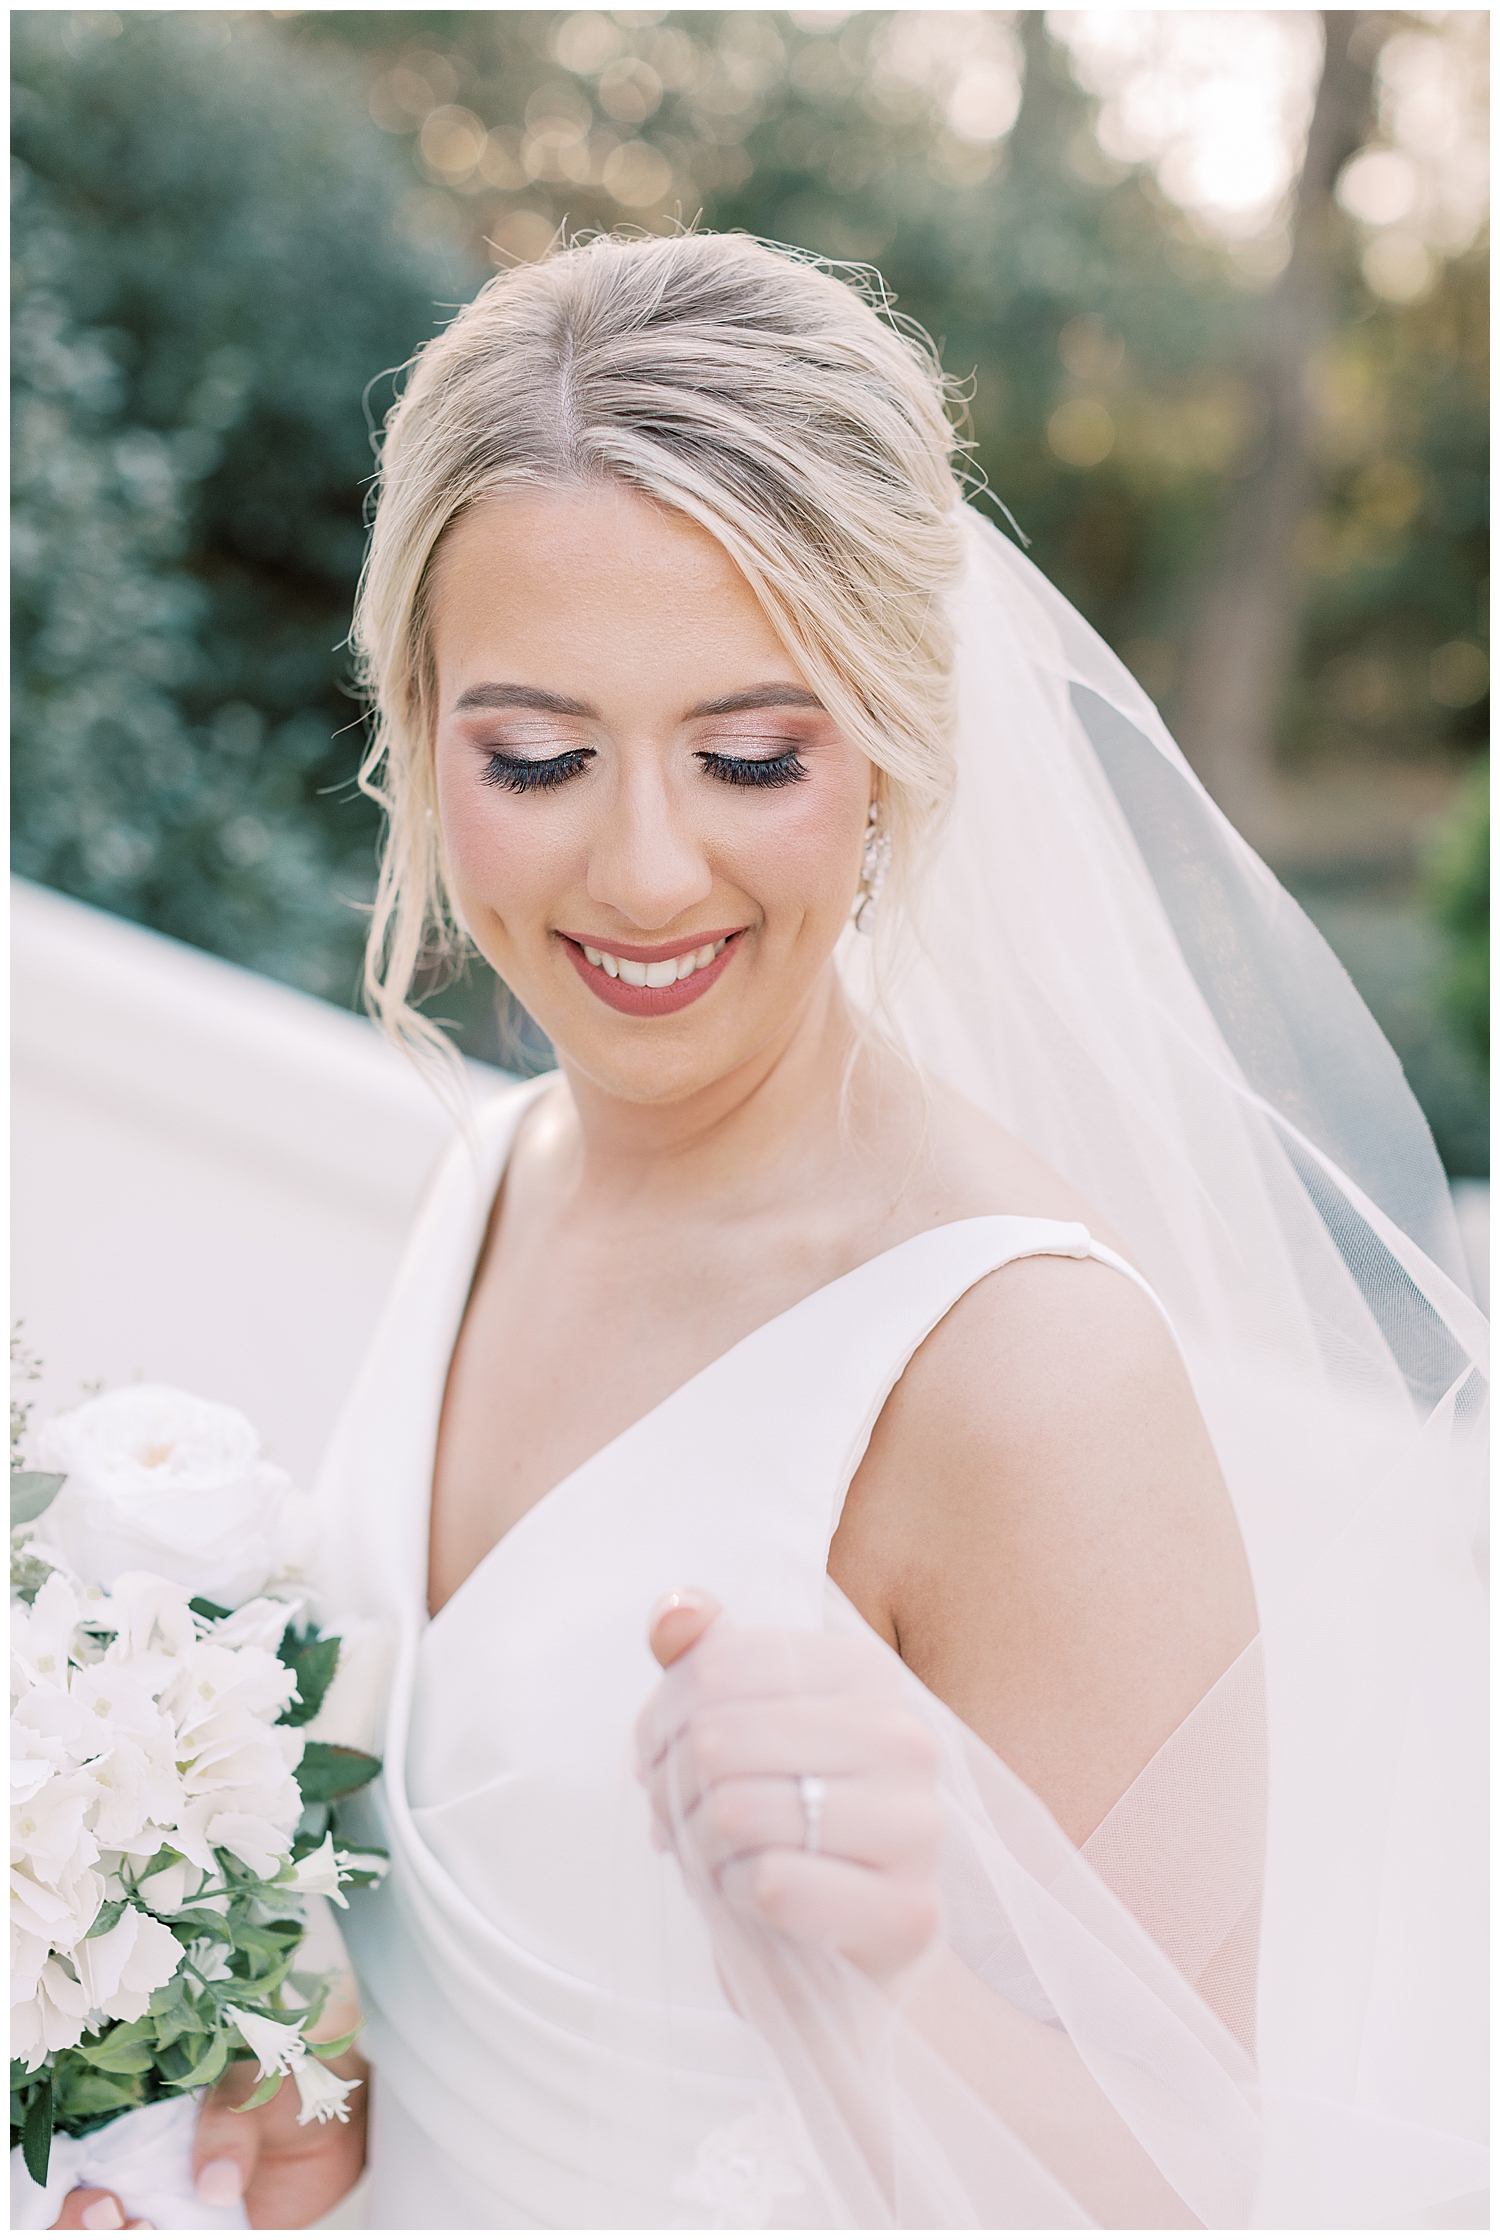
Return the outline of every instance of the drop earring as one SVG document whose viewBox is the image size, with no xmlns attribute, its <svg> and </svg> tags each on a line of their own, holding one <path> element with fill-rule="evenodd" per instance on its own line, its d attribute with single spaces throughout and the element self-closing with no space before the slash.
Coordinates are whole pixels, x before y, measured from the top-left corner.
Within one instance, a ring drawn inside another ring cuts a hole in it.
<svg viewBox="0 0 1500 2240">
<path fill-rule="evenodd" d="M 867 936 L 874 936 L 880 896 L 888 872 L 891 854 L 891 837 L 885 828 L 881 802 L 870 802 L 858 894 L 854 917 L 856 931 Z"/>
</svg>

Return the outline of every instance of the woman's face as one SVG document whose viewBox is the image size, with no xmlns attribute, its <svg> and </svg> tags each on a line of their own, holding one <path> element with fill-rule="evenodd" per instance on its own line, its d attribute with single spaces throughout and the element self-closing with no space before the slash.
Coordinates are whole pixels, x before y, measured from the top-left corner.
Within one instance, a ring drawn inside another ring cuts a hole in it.
<svg viewBox="0 0 1500 2240">
<path fill-rule="evenodd" d="M 439 708 L 434 745 L 439 811 L 453 894 L 479 949 L 574 1067 L 608 1091 L 636 1102 L 670 1102 L 718 1080 L 777 1041 L 825 972 L 857 886 L 873 768 L 822 708 L 775 636 L 746 581 L 715 539 L 684 517 L 621 489 L 505 495 L 472 509 L 444 541 L 432 591 Z"/>
</svg>

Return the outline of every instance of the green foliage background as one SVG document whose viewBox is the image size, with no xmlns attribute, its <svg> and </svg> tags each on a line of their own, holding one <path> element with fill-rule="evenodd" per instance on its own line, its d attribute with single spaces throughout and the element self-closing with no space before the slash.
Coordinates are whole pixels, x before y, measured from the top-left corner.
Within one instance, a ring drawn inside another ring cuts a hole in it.
<svg viewBox="0 0 1500 2240">
<path fill-rule="evenodd" d="M 536 254 L 555 227 L 704 220 L 878 265 L 969 387 L 977 462 L 1051 573 L 1171 712 L 1186 615 L 1229 492 L 1257 460 L 1265 419 L 1252 374 L 1264 278 L 1196 232 L 1143 168 L 1113 163 L 1093 138 L 1094 111 L 1038 13 L 1021 15 L 1025 100 L 998 158 L 954 138 L 935 95 L 880 72 L 883 11 L 826 19 L 754 12 L 419 11 L 15 16 L 16 866 L 21 872 L 321 994 L 351 1000 L 375 839 L 374 813 L 351 786 L 360 739 L 341 646 L 360 554 L 370 426 L 390 397 L 390 373 L 506 255 Z M 1334 940 L 1398 1044 L 1453 1172 L 1486 1171 L 1482 1073 L 1473 1033 L 1482 962 L 1471 874 L 1477 779 L 1420 888 L 1418 830 L 1482 744 L 1488 702 L 1434 695 L 1434 655 L 1484 639 L 1486 316 L 1483 246 L 1449 262 L 1426 299 L 1396 307 L 1364 286 L 1353 225 L 1341 247 L 1338 319 L 1317 366 L 1318 488 L 1305 539 L 1311 591 L 1278 741 L 1283 768 L 1311 786 L 1344 780 L 1336 827 L 1279 867 Z M 525 135 L 568 106 L 626 143 L 640 137 L 671 166 L 666 196 L 624 208 L 599 178 L 524 157 Z M 1094 466 L 1069 465 L 1047 440 L 1053 414 L 1081 396 L 1107 407 L 1114 441 Z M 485 163 L 461 177 L 425 129 L 414 82 L 490 135 Z M 484 973 L 439 1004 L 493 1055 L 492 992 Z M 654 84 L 643 119 L 629 120 L 629 82 Z"/>
</svg>

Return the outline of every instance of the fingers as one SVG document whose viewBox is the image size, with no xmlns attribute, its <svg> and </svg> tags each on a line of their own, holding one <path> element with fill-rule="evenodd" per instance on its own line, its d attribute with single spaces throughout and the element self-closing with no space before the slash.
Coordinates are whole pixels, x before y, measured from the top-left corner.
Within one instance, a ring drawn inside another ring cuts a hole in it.
<svg viewBox="0 0 1500 2240">
<path fill-rule="evenodd" d="M 897 1701 L 850 1697 L 719 1704 L 693 1712 L 671 1746 L 642 1772 L 656 1810 L 664 1820 L 691 1814 L 705 1792 L 723 1781 L 773 1775 L 792 1781 L 806 1773 L 845 1777 L 868 1773 L 899 1785 L 932 1782 L 938 1755 L 936 1742 L 926 1725 Z"/>
<path fill-rule="evenodd" d="M 116 2231 L 128 2229 L 156 2229 L 149 2219 L 129 2219 L 118 2196 L 106 2190 L 95 2188 L 81 2188 L 72 2190 L 65 2198 L 61 2214 L 51 2229 L 84 2229 L 92 2231 Z"/>
<path fill-rule="evenodd" d="M 816 1853 L 805 1853 L 898 1872 L 928 1872 L 936 1862 L 943 1831 L 942 1813 L 935 1794 L 926 1786 L 834 1777 L 827 1782 Z M 717 1876 L 732 1861 L 766 1849 L 806 1851 L 807 1820 L 797 1783 L 781 1777 L 752 1777 L 721 1782 L 702 1795 L 684 1831 L 704 1865 Z"/>
<path fill-rule="evenodd" d="M 780 1698 L 855 1696 L 868 1700 L 900 1696 L 901 1672 L 895 1656 L 876 1644 L 841 1640 L 818 1634 L 733 1627 L 720 1613 L 718 1621 L 698 1637 L 691 1654 L 682 1653 L 644 1707 L 637 1723 L 637 1753 L 644 1764 L 654 1762 L 700 1706 L 730 1701 L 759 1702 Z"/>
<path fill-rule="evenodd" d="M 876 1981 L 886 1981 L 907 1967 L 930 1945 L 940 1929 L 935 1886 L 930 1876 L 899 1875 L 800 1851 L 776 1849 L 729 1863 L 720 1877 L 721 1892 L 733 1910 L 797 1942 L 838 1951 Z"/>
<path fill-rule="evenodd" d="M 648 1621 L 648 1641 L 657 1661 L 666 1670 L 696 1645 L 723 1609 L 715 1596 L 702 1589 L 684 1588 L 669 1592 L 654 1608 Z"/>
<path fill-rule="evenodd" d="M 196 2131 L 193 2156 L 195 2192 L 206 2207 L 227 2208 L 242 2200 L 254 2174 L 259 2153 L 261 2127 L 252 2119 L 234 2112 L 253 2090 L 255 2073 L 249 2063 L 237 2063 L 225 2072 L 201 2105 Z"/>
</svg>

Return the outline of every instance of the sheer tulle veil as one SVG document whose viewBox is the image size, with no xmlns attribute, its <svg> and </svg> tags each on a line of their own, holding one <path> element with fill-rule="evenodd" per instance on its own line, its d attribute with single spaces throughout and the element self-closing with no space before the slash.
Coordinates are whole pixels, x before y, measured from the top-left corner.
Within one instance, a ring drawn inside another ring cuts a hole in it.
<svg viewBox="0 0 1500 2240">
<path fill-rule="evenodd" d="M 728 1909 L 689 1861 L 729 1994 L 770 2043 L 789 2089 L 792 2184 L 770 2221 L 799 2225 L 1019 2228 L 1098 2224 L 1372 2228 L 1482 2223 L 1485 2124 L 1483 1453 L 1486 1325 L 1470 1294 L 1443 1170 L 1396 1059 L 1316 930 L 1216 809 L 1128 672 L 1016 547 L 970 510 L 966 572 L 953 597 L 959 688 L 956 795 L 906 927 L 847 937 L 840 964 L 854 997 L 892 1018 L 917 1059 L 1022 1138 L 1101 1210 L 1168 1309 L 1230 1485 L 1254 1574 L 1262 1631 L 1078 1853 L 1026 1788 L 907 1672 L 900 1682 L 941 1736 L 949 1836 L 944 1870 L 945 1938 L 975 1986 L 977 2006 L 910 1985 L 894 2002 L 834 1958 L 799 1956 Z M 826 1627 L 864 1630 L 830 1584 Z M 690 1696 L 691 1658 L 667 1682 Z"/>
</svg>

